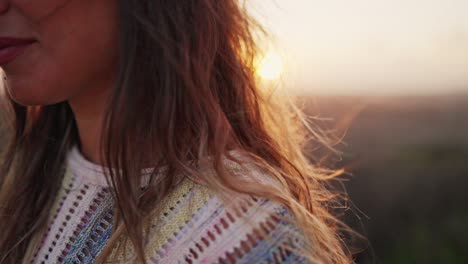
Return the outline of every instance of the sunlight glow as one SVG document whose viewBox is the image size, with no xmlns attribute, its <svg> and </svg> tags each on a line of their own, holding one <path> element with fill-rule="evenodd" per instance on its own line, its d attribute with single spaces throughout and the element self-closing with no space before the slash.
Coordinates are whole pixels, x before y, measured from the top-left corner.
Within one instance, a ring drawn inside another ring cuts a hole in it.
<svg viewBox="0 0 468 264">
<path fill-rule="evenodd" d="M 273 51 L 269 51 L 260 61 L 257 68 L 257 73 L 262 79 L 267 80 L 276 80 L 280 78 L 283 72 L 283 62 L 281 58 L 277 53 Z"/>
<path fill-rule="evenodd" d="M 335 94 L 419 94 L 461 92 L 468 92 L 468 17 L 465 12 L 468 8 L 468 0 L 355 0 L 351 1 L 335 0 L 320 1 L 312 0 L 254 0 L 248 1 L 253 14 L 265 26 L 273 40 L 273 44 L 265 44 L 281 55 L 282 61 L 274 53 L 268 57 L 257 72 L 261 80 L 278 78 L 282 67 L 281 79 L 285 86 L 300 92 Z"/>
</svg>

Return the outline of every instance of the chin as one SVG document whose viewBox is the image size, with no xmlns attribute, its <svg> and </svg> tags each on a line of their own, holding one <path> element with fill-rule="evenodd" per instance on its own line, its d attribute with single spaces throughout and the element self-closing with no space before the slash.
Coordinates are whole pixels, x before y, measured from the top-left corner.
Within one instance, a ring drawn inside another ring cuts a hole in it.
<svg viewBox="0 0 468 264">
<path fill-rule="evenodd" d="M 13 101 L 20 105 L 24 106 L 28 106 L 47 105 L 56 103 L 62 101 L 55 96 L 49 94 L 37 87 L 22 85 L 7 85 L 6 90 Z"/>
</svg>

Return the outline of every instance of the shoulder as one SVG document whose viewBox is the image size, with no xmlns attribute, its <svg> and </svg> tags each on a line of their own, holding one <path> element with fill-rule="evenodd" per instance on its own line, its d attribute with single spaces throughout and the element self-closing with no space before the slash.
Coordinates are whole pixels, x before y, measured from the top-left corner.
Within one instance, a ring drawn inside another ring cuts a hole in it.
<svg viewBox="0 0 468 264">
<path fill-rule="evenodd" d="M 152 262 L 167 263 L 177 263 L 181 262 L 196 263 L 257 263 L 261 261 L 272 261 L 277 260 L 298 262 L 301 258 L 285 249 L 289 246 L 299 246 L 303 241 L 300 230 L 292 222 L 285 219 L 292 219 L 292 214 L 287 207 L 279 203 L 268 199 L 240 194 L 232 198 L 231 203 L 227 204 L 222 200 L 220 196 L 201 185 L 186 180 L 164 203 L 164 207 L 159 216 L 155 218 L 152 224 L 153 233 L 149 235 L 148 254 Z"/>
<path fill-rule="evenodd" d="M 294 223 L 294 217 L 290 210 L 282 204 L 266 198 L 237 193 L 231 195 L 228 202 L 220 195 L 201 183 L 185 178 L 162 202 L 156 213 L 151 217 L 147 231 L 145 253 L 148 262 L 153 263 L 296 263 L 306 263 L 305 258 L 290 251 L 289 248 L 299 248 L 303 247 L 305 240 L 300 230 Z M 269 182 L 274 184 L 268 176 L 260 170 L 250 166 L 249 171 L 239 169 L 237 173 L 250 173 L 257 180 Z"/>
</svg>

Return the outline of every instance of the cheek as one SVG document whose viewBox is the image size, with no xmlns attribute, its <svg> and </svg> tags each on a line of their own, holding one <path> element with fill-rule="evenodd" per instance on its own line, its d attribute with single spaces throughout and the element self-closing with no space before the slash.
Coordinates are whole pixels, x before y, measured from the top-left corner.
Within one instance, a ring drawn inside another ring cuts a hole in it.
<svg viewBox="0 0 468 264">
<path fill-rule="evenodd" d="M 35 22 L 43 20 L 47 17 L 52 15 L 73 1 L 74 0 L 33 0 L 35 1 L 29 0 L 12 0 L 12 4 L 26 17 L 30 19 L 33 22 Z"/>
<path fill-rule="evenodd" d="M 116 65 L 117 47 L 116 8 L 113 0 L 43 0 L 39 1 L 23 0 L 17 0 L 19 6 L 25 15 L 31 16 L 39 38 L 39 42 L 30 47 L 28 51 L 11 66 L 11 70 L 7 74 L 7 87 L 12 97 L 20 103 L 29 105 L 36 104 L 49 104 L 67 100 L 76 95 L 90 89 L 101 89 L 92 86 L 98 83 L 103 83 L 100 79 L 109 77 Z M 36 6 L 33 2 L 38 2 L 46 4 L 45 6 Z"/>
</svg>

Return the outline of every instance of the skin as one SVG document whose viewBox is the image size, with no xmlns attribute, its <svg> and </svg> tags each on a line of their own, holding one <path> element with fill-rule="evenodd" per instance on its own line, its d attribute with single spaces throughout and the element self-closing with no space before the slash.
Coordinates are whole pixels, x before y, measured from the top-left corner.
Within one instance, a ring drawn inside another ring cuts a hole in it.
<svg viewBox="0 0 468 264">
<path fill-rule="evenodd" d="M 95 163 L 102 164 L 99 158 L 99 140 L 105 103 L 115 80 L 118 54 L 117 1 L 113 0 L 0 0 L 0 37 L 10 37 L 33 38 L 37 41 L 12 62 L 1 66 L 7 77 L 6 84 L 7 91 L 16 102 L 22 105 L 47 105 L 65 101 L 69 103 L 74 114 L 79 131 L 81 151 L 86 158 Z"/>
</svg>

